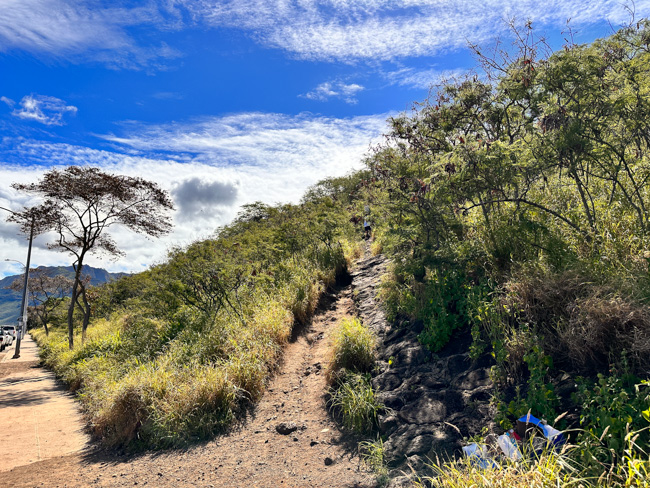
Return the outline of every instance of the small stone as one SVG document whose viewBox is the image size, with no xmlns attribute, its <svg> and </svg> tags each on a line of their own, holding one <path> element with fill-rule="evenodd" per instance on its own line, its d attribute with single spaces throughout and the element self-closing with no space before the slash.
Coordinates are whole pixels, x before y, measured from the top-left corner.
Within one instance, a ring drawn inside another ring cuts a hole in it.
<svg viewBox="0 0 650 488">
<path fill-rule="evenodd" d="M 276 430 L 279 434 L 284 435 L 288 435 L 297 430 L 299 428 L 298 427 L 295 422 L 282 422 L 276 425 Z"/>
<path fill-rule="evenodd" d="M 324 459 L 324 464 L 327 466 L 333 465 L 334 461 L 332 458 L 328 457 L 327 457 Z"/>
<path fill-rule="evenodd" d="M 310 447 L 312 447 L 319 444 L 319 442 L 315 440 L 312 440 L 310 443 Z"/>
</svg>

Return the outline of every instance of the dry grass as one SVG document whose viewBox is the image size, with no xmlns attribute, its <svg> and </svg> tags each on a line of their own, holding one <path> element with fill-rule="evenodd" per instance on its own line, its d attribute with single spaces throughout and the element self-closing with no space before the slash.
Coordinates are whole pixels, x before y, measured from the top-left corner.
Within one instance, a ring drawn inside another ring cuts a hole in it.
<svg viewBox="0 0 650 488">
<path fill-rule="evenodd" d="M 650 355 L 650 313 L 646 306 L 629 297 L 614 293 L 610 288 L 597 284 L 581 272 L 574 270 L 556 274 L 540 271 L 528 272 L 512 279 L 506 286 L 508 292 L 507 305 L 511 310 L 518 311 L 526 322 L 535 325 L 537 330 L 545 339 L 544 349 L 554 357 L 557 364 L 564 364 L 583 372 L 606 371 L 610 365 L 620 360 L 622 351 L 626 353 L 632 370 L 641 375 L 650 373 L 650 364 L 647 360 Z"/>
<path fill-rule="evenodd" d="M 339 323 L 332 336 L 332 357 L 329 368 L 330 376 L 342 369 L 364 373 L 372 370 L 375 362 L 375 354 L 376 338 L 370 329 L 363 326 L 359 319 L 355 318 L 344 318 Z"/>
</svg>

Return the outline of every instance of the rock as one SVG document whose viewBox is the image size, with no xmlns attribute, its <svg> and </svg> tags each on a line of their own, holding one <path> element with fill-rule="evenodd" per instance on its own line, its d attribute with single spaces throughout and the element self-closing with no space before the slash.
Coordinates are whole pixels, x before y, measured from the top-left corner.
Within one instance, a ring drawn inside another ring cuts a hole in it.
<svg viewBox="0 0 650 488">
<path fill-rule="evenodd" d="M 409 488 L 413 486 L 413 482 L 409 476 L 399 476 L 390 480 L 386 487 L 387 488 Z"/>
<path fill-rule="evenodd" d="M 398 418 L 394 415 L 380 415 L 378 418 L 379 428 L 381 433 L 389 435 L 395 431 L 399 423 Z"/>
<path fill-rule="evenodd" d="M 379 391 L 376 395 L 377 400 L 387 407 L 391 409 L 397 410 L 401 409 L 404 405 L 404 401 L 401 397 L 400 392 L 397 393 L 389 391 Z"/>
<path fill-rule="evenodd" d="M 407 327 L 391 327 L 384 340 L 384 344 L 388 345 L 394 342 L 396 342 L 403 338 L 408 331 Z"/>
<path fill-rule="evenodd" d="M 424 458 L 422 456 L 418 455 L 413 455 L 409 457 L 407 457 L 407 463 L 413 470 L 418 471 L 418 472 L 423 470 L 426 466 L 426 462 Z"/>
<path fill-rule="evenodd" d="M 284 435 L 288 435 L 297 430 L 299 428 L 298 427 L 295 422 L 282 422 L 276 425 L 276 430 L 279 434 Z"/>
<path fill-rule="evenodd" d="M 485 386 L 491 383 L 489 376 L 489 368 L 478 368 L 480 369 L 471 370 L 455 378 L 452 384 L 454 388 L 464 390 L 473 390 L 479 387 Z"/>
<path fill-rule="evenodd" d="M 446 368 L 449 374 L 452 378 L 456 377 L 467 371 L 470 366 L 471 368 L 471 361 L 468 354 L 458 354 L 450 356 L 447 360 Z"/>
<path fill-rule="evenodd" d="M 400 376 L 388 372 L 375 377 L 372 381 L 373 388 L 377 390 L 389 391 L 397 389 L 401 384 L 403 380 Z"/>
<path fill-rule="evenodd" d="M 334 464 L 334 460 L 330 457 L 326 457 L 324 460 L 324 464 L 327 466 Z"/>
<path fill-rule="evenodd" d="M 423 392 L 417 400 L 404 406 L 399 413 L 399 417 L 408 423 L 417 424 L 431 424 L 444 421 L 448 415 L 448 412 L 455 412 L 464 410 L 465 406 L 461 394 L 453 390 L 444 390 L 435 392 Z"/>
</svg>

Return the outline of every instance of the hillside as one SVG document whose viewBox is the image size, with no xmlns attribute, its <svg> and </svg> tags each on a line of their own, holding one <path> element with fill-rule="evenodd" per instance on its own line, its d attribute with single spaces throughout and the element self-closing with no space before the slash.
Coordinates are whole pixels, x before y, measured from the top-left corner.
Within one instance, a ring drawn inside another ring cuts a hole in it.
<svg viewBox="0 0 650 488">
<path fill-rule="evenodd" d="M 7 289 L 16 279 L 22 278 L 22 275 L 11 275 L 0 280 L 0 323 L 7 324 L 13 324 L 17 321 L 20 311 L 21 294 L 17 292 Z M 90 266 L 84 266 L 84 274 L 89 275 L 91 279 L 89 284 L 96 286 L 112 281 L 127 275 L 126 273 L 112 273 L 100 268 L 94 268 Z M 61 266 L 55 267 L 41 266 L 35 269 L 43 271 L 46 276 L 55 276 L 62 275 L 71 279 L 74 278 L 74 270 L 71 266 L 65 267 Z"/>
<path fill-rule="evenodd" d="M 365 158 L 365 169 L 342 178 L 326 179 L 309 190 L 298 205 L 248 204 L 231 224 L 218 229 L 213 238 L 172 250 L 165 262 L 143 273 L 118 280 L 99 290 L 86 342 L 69 349 L 65 330 L 37 334 L 44 361 L 77 392 L 95 436 L 106 447 L 139 450 L 175 448 L 221 435 L 260 404 L 289 344 L 310 320 L 329 290 L 354 278 L 365 281 L 352 292 L 362 320 L 352 317 L 333 322 L 327 378 L 319 397 L 345 429 L 365 438 L 359 448 L 380 476 L 396 477 L 408 461 L 417 469 L 421 484 L 436 486 L 541 486 L 643 486 L 650 471 L 650 187 L 650 23 L 644 21 L 590 45 L 572 45 L 546 57 L 537 56 L 539 43 L 531 32 L 521 36 L 518 53 L 475 54 L 491 72 L 490 80 L 474 76 L 441 86 L 411 112 L 391 119 L 386 139 Z M 568 432 L 570 443 L 562 453 L 545 443 L 519 465 L 497 457 L 497 471 L 437 460 L 438 455 L 458 456 L 461 442 L 500 436 L 529 412 Z M 372 240 L 363 242 L 363 220 L 372 222 Z"/>
</svg>

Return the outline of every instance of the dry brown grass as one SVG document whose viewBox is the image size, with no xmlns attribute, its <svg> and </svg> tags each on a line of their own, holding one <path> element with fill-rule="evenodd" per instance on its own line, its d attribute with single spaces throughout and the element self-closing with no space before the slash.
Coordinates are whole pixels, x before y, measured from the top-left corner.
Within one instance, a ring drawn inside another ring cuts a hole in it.
<svg viewBox="0 0 650 488">
<path fill-rule="evenodd" d="M 507 284 L 507 307 L 518 312 L 522 319 L 532 325 L 545 339 L 544 347 L 554 358 L 557 364 L 571 366 L 585 372 L 606 371 L 612 363 L 619 361 L 624 350 L 634 373 L 643 374 L 650 372 L 650 365 L 647 360 L 650 355 L 650 310 L 644 305 L 633 299 L 614 292 L 611 288 L 596 283 L 581 271 L 572 270 L 561 273 L 550 273 L 542 271 L 528 272 L 516 277 Z"/>
</svg>

